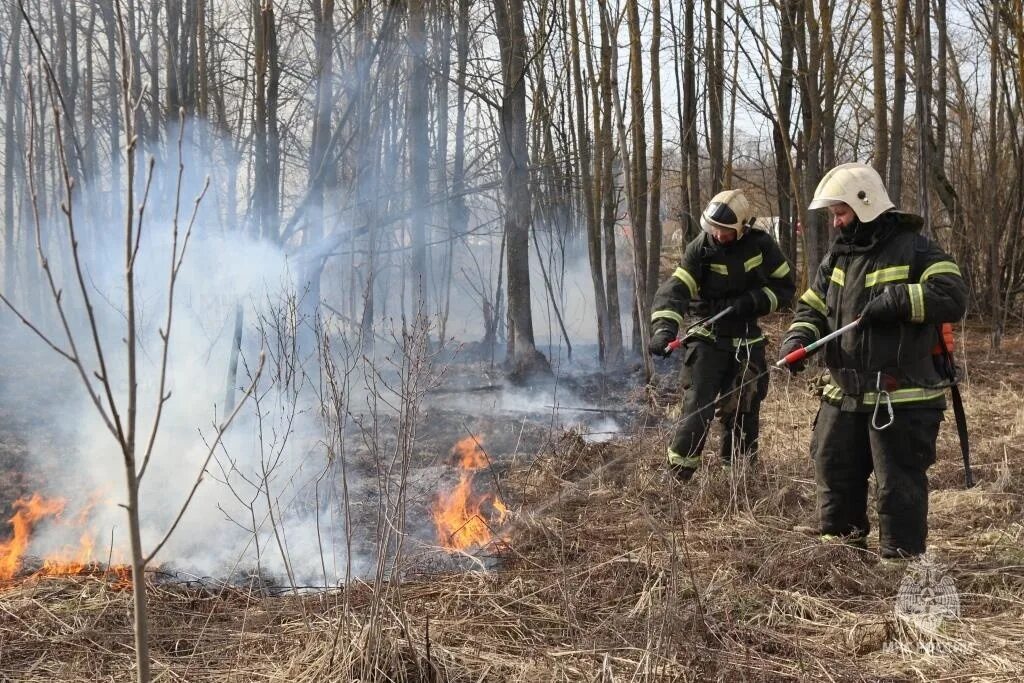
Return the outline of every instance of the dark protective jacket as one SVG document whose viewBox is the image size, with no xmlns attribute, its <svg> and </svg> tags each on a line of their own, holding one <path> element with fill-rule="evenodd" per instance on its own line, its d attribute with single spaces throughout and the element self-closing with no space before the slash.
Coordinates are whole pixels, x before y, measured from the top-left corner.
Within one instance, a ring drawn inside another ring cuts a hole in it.
<svg viewBox="0 0 1024 683">
<path fill-rule="evenodd" d="M 784 343 L 794 341 L 806 345 L 856 319 L 871 300 L 890 288 L 887 298 L 897 322 L 858 327 L 825 345 L 824 360 L 832 376 L 821 398 L 846 410 L 870 410 L 876 405 L 879 389 L 888 391 L 893 407 L 912 406 L 945 407 L 944 390 L 950 379 L 941 373 L 932 351 L 939 342 L 939 324 L 962 319 L 966 309 L 968 290 L 956 263 L 935 242 L 919 232 L 924 219 L 912 214 L 889 210 L 875 220 L 839 234 L 824 257 L 811 287 L 801 296 Z"/>
<path fill-rule="evenodd" d="M 656 292 L 653 303 L 652 326 L 669 325 L 680 329 L 689 307 L 694 303 L 699 312 L 707 315 L 710 302 L 725 302 L 750 292 L 755 302 L 754 312 L 745 317 L 730 315 L 716 322 L 714 330 L 695 328 L 695 332 L 711 339 L 728 340 L 735 344 L 761 342 L 764 338 L 757 324 L 757 318 L 789 304 L 796 291 L 791 269 L 775 240 L 766 232 L 752 227 L 740 240 L 721 246 L 707 233 L 703 233 L 686 245 L 680 265 Z"/>
</svg>

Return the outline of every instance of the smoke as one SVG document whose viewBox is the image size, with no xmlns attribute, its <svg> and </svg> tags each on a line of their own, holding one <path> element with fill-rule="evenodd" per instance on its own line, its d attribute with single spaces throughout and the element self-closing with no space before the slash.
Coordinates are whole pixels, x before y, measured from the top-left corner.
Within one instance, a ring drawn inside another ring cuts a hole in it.
<svg viewBox="0 0 1024 683">
<path fill-rule="evenodd" d="M 155 560 L 185 572 L 222 577 L 258 570 L 303 585 L 328 585 L 367 572 L 381 548 L 378 512 L 393 504 L 382 484 L 383 461 L 399 452 L 409 359 L 401 331 L 414 326 L 415 301 L 404 285 L 409 243 L 399 228 L 382 240 L 387 262 L 375 264 L 374 354 L 364 358 L 358 322 L 369 267 L 359 237 L 366 227 L 347 224 L 335 198 L 328 201 L 323 240 L 291 248 L 258 239 L 239 228 L 229 144 L 199 122 L 188 121 L 181 145 L 146 149 L 134 180 L 132 224 L 140 245 L 133 256 L 137 405 L 136 466 L 140 469 L 153 440 L 140 491 L 142 546 L 149 553 L 173 530 Z M 127 209 L 117 192 L 80 186 L 71 201 L 81 268 L 72 262 L 72 241 L 63 222 L 43 226 L 44 246 L 90 389 L 66 362 L 31 338 L 34 360 L 17 368 L 18 380 L 4 400 L 46 406 L 46 412 L 27 432 L 28 447 L 45 495 L 68 499 L 64 517 L 40 528 L 30 552 L 49 557 L 78 543 L 83 520 L 93 539 L 92 560 L 128 561 L 124 459 L 109 425 L 128 419 L 128 318 L 124 236 Z M 532 291 L 536 340 L 558 369 L 566 364 L 562 324 L 576 350 L 596 341 L 592 285 L 584 242 L 570 240 L 542 263 L 531 248 Z M 501 263 L 500 238 L 479 228 L 497 224 L 498 207 L 480 198 L 469 235 L 456 237 L 446 337 L 467 340 L 482 338 L 482 298 L 494 294 Z M 558 385 L 529 392 L 504 391 L 487 401 L 452 399 L 441 404 L 468 413 L 558 413 L 557 423 L 586 425 L 589 418 L 564 409 L 591 405 Z M 303 279 L 312 263 L 328 257 L 322 295 L 349 316 L 340 320 L 318 308 Z M 42 294 L 33 318 L 69 354 L 54 303 Z M 251 382 L 254 394 L 218 443 L 218 426 Z M 237 376 L 229 378 L 237 315 L 243 324 Z M 108 378 L 118 414 L 111 413 L 100 376 Z M 169 286 L 176 283 L 168 337 Z M 77 285 L 83 280 L 92 309 L 87 308 Z M 434 287 L 434 309 L 440 309 L 442 287 Z M 259 379 L 254 378 L 262 351 L 266 360 Z M 538 231 L 545 254 L 551 236 Z M 438 335 L 436 323 L 417 334 Z M 544 276 L 557 294 L 553 303 Z M 58 378 L 51 368 L 65 362 Z"/>
<path fill-rule="evenodd" d="M 226 179 L 213 177 L 199 206 L 195 205 L 207 181 L 200 171 L 225 168 L 197 141 L 209 132 L 190 130 L 180 159 L 177 150 L 158 150 L 151 178 L 144 167 L 136 180 L 135 228 L 142 235 L 134 264 L 137 410 L 136 455 L 139 469 L 153 440 L 140 491 L 142 546 L 147 554 L 175 527 L 156 559 L 186 572 L 224 577 L 258 567 L 265 573 L 317 585 L 337 582 L 351 561 L 357 574 L 366 560 L 352 556 L 342 543 L 344 516 L 339 507 L 338 469 L 324 448 L 326 424 L 314 381 L 318 375 L 316 349 L 303 349 L 297 340 L 300 329 L 314 329 L 314 322 L 297 314 L 296 268 L 283 249 L 237 230 L 225 230 L 217 206 L 224 206 Z M 77 544 L 83 522 L 93 541 L 92 560 L 124 562 L 130 558 L 126 512 L 124 457 L 117 442 L 70 364 L 53 378 L 52 366 L 63 361 L 31 339 L 34 362 L 17 368 L 17 379 L 3 400 L 45 405 L 48 412 L 25 430 L 29 454 L 46 496 L 68 499 L 63 517 L 39 528 L 29 552 L 51 557 Z M 92 392 L 110 423 L 125 426 L 129 417 L 128 314 L 122 225 L 88 222 L 99 213 L 88 188 L 83 188 L 72 208 L 77 235 L 95 238 L 80 245 L 81 267 L 101 352 L 96 352 L 89 312 L 79 291 L 66 224 L 47 225 L 44 234 L 64 310 Z M 225 419 L 227 387 L 252 383 L 261 348 L 268 358 L 251 399 L 216 449 L 217 425 Z M 63 351 L 74 354 L 61 331 L 55 304 L 44 297 L 43 312 L 34 317 Z M 227 377 L 237 310 L 244 321 L 238 376 L 233 382 Z M 166 358 L 166 380 L 161 394 L 169 284 L 178 263 Z M 109 378 L 117 413 L 109 408 L 101 377 Z M 105 216 L 124 214 L 122 207 L 106 207 Z M 60 439 L 54 439 L 51 421 L 61 422 Z M 179 185 L 179 160 L 185 170 Z"/>
</svg>

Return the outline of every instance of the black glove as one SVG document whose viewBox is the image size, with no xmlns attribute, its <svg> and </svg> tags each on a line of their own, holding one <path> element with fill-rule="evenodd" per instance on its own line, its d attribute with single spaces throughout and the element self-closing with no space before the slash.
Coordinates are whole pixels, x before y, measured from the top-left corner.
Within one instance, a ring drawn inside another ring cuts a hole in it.
<svg viewBox="0 0 1024 683">
<path fill-rule="evenodd" d="M 672 352 L 666 349 L 667 345 L 677 337 L 677 326 L 673 324 L 665 324 L 665 322 L 653 329 L 648 347 L 649 353 L 655 356 L 666 357 Z"/>
<path fill-rule="evenodd" d="M 895 287 L 888 286 L 881 294 L 870 300 L 861 313 L 860 320 L 864 326 L 876 324 L 896 322 L 906 319 L 897 300 Z"/>
<path fill-rule="evenodd" d="M 732 299 L 727 302 L 727 306 L 731 306 L 733 309 L 731 315 L 740 318 L 747 318 L 752 316 L 757 312 L 758 306 L 758 301 L 754 292 L 746 292 L 746 293 Z"/>
<path fill-rule="evenodd" d="M 797 337 L 792 337 L 783 341 L 780 350 L 780 360 L 790 353 L 805 346 Z M 803 371 L 806 366 L 805 358 L 800 360 L 786 365 L 791 373 L 796 374 Z"/>
</svg>

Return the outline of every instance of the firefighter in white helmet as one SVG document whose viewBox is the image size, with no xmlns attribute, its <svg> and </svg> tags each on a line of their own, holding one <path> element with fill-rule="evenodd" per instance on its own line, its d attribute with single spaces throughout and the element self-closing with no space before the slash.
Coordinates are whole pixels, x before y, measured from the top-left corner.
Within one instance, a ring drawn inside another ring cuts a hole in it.
<svg viewBox="0 0 1024 683">
<path fill-rule="evenodd" d="M 937 434 L 945 406 L 945 388 L 949 380 L 936 364 L 933 349 L 939 341 L 939 324 L 960 319 L 965 313 L 968 289 L 954 260 L 922 232 L 922 217 L 896 210 L 877 171 L 864 164 L 847 163 L 830 170 L 819 184 L 809 209 L 827 209 L 837 233 L 811 284 L 798 301 L 794 318 L 779 352 L 783 356 L 860 317 L 856 330 L 827 344 L 822 355 L 829 372 L 811 441 L 818 501 L 818 531 L 825 539 L 841 537 L 859 546 L 866 547 L 868 478 L 873 471 L 876 478 L 880 554 L 886 558 L 917 556 L 926 550 L 928 495 L 927 469 L 935 460 Z"/>
<path fill-rule="evenodd" d="M 730 307 L 732 312 L 711 325 L 691 325 L 682 343 L 683 418 L 668 449 L 668 465 L 671 472 L 686 482 L 697 469 L 710 424 L 717 412 L 724 428 L 720 457 L 724 463 L 731 464 L 734 452 L 750 457 L 756 453 L 759 424 L 759 406 L 769 387 L 767 374 L 758 381 L 744 382 L 765 370 L 765 339 L 756 319 L 789 304 L 796 290 L 791 269 L 771 234 L 754 228 L 755 217 L 743 190 L 726 190 L 715 195 L 701 216 L 702 234 L 686 245 L 680 265 L 654 296 L 649 352 L 660 357 L 670 354 L 669 343 L 676 338 L 691 307 L 707 318 Z"/>
</svg>

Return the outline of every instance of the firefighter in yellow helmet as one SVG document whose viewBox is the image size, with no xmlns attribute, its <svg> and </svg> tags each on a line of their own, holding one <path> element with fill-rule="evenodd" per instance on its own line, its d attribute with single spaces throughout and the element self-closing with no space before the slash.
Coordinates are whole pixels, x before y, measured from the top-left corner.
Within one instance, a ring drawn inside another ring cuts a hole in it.
<svg viewBox="0 0 1024 683">
<path fill-rule="evenodd" d="M 734 452 L 749 456 L 756 454 L 759 425 L 759 406 L 768 389 L 768 376 L 745 382 L 765 371 L 765 338 L 758 325 L 758 318 L 788 304 L 796 292 L 791 269 L 771 234 L 753 227 L 755 219 L 743 190 L 726 190 L 713 197 L 701 217 L 702 234 L 686 245 L 680 265 L 654 296 L 649 353 L 660 356 L 669 355 L 669 342 L 675 340 L 691 307 L 703 316 L 710 316 L 731 307 L 731 312 L 711 325 L 691 325 L 682 344 L 683 418 L 668 449 L 668 467 L 681 480 L 688 481 L 699 466 L 708 430 L 717 410 L 724 428 L 720 457 L 724 463 L 731 464 Z"/>
<path fill-rule="evenodd" d="M 809 209 L 827 209 L 838 233 L 806 292 L 800 298 L 780 352 L 783 356 L 860 317 L 856 330 L 825 345 L 823 356 L 831 381 L 825 386 L 811 441 L 818 502 L 818 531 L 824 538 L 839 537 L 866 547 L 868 478 L 873 471 L 876 478 L 880 554 L 886 558 L 917 556 L 926 550 L 928 495 L 927 469 L 935 461 L 937 433 L 944 414 L 946 377 L 940 372 L 932 352 L 939 340 L 939 324 L 963 317 L 969 292 L 955 261 L 921 231 L 922 217 L 896 210 L 878 173 L 868 165 L 850 162 L 830 170 L 819 183 Z"/>
</svg>

